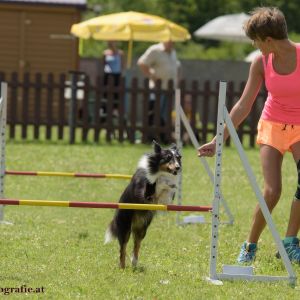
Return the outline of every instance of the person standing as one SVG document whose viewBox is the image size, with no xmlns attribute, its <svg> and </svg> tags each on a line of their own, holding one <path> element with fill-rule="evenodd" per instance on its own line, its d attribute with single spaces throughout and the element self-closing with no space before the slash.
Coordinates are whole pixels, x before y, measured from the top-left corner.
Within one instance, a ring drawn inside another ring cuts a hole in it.
<svg viewBox="0 0 300 300">
<path fill-rule="evenodd" d="M 154 90 L 157 80 L 161 80 L 161 86 L 163 90 L 167 90 L 169 80 L 172 80 L 174 83 L 174 87 L 176 87 L 178 83 L 180 74 L 180 63 L 177 57 L 176 51 L 174 47 L 174 43 L 171 41 L 168 41 L 156 44 L 149 47 L 145 52 L 138 60 L 137 64 L 142 72 L 149 80 L 149 88 Z M 160 121 L 162 126 L 165 125 L 167 117 L 167 102 L 168 100 L 164 94 L 163 94 L 160 100 L 160 111 L 161 119 Z M 152 93 L 150 97 L 149 108 L 149 125 L 153 125 L 154 119 L 155 93 Z"/>
<path fill-rule="evenodd" d="M 296 191 L 291 204 L 290 217 L 283 243 L 290 261 L 300 264 L 300 252 L 298 234 L 300 226 L 300 45 L 288 39 L 286 19 L 282 12 L 277 7 L 260 7 L 253 10 L 250 18 L 246 23 L 244 27 L 246 35 L 252 40 L 254 45 L 263 53 L 251 63 L 248 80 L 241 97 L 231 110 L 230 115 L 235 128 L 246 118 L 250 111 L 263 82 L 268 90 L 268 95 L 258 125 L 257 143 L 260 147 L 260 157 L 264 181 L 263 196 L 271 213 L 280 198 L 282 187 L 281 171 L 284 154 L 288 151 L 292 153 L 295 163 L 297 178 L 295 182 Z M 266 224 L 265 219 L 258 204 L 254 212 L 250 231 L 246 240 L 242 245 L 237 261 L 242 264 L 248 264 L 253 262 L 256 256 L 258 240 Z M 198 156 L 214 156 L 216 148 L 216 137 L 210 142 L 198 148 Z M 228 131 L 225 127 L 225 140 L 228 136 Z"/>
<path fill-rule="evenodd" d="M 107 86 L 110 80 L 112 80 L 113 84 L 114 87 L 118 87 L 120 83 L 121 78 L 125 65 L 124 52 L 121 50 L 117 48 L 117 45 L 115 41 L 108 41 L 107 43 L 108 47 L 103 52 L 103 66 L 104 82 L 104 86 Z M 118 92 L 114 92 L 114 102 L 113 107 L 114 111 L 117 111 L 118 107 Z M 104 97 L 107 98 L 107 93 L 108 92 L 104 93 Z"/>
</svg>

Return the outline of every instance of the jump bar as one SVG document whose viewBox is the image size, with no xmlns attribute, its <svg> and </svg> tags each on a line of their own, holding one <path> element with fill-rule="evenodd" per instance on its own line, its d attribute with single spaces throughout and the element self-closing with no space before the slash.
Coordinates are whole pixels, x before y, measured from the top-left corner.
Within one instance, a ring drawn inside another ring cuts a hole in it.
<svg viewBox="0 0 300 300">
<path fill-rule="evenodd" d="M 144 210 L 149 210 L 172 211 L 197 211 L 208 212 L 212 210 L 212 207 L 206 206 L 179 205 L 175 205 L 149 204 L 122 203 L 97 202 L 88 202 L 66 201 L 60 201 L 38 200 L 32 200 L 10 199 L 0 199 L 0 205 L 13 205 L 36 206 L 49 206 L 66 207 L 89 208 L 100 208 L 121 209 Z"/>
<path fill-rule="evenodd" d="M 5 175 L 13 175 L 34 176 L 53 176 L 70 177 L 99 178 L 129 179 L 133 178 L 132 177 L 131 175 L 115 174 L 110 174 L 90 173 L 78 173 L 58 172 L 48 172 L 36 171 L 38 172 L 32 171 L 5 171 Z"/>
</svg>

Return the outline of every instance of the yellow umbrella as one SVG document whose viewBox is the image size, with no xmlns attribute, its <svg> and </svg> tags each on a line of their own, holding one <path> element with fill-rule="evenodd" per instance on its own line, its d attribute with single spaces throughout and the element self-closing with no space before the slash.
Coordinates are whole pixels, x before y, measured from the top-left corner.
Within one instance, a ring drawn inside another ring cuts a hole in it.
<svg viewBox="0 0 300 300">
<path fill-rule="evenodd" d="M 80 23 L 72 25 L 71 33 L 82 39 L 87 39 L 92 38 L 98 40 L 110 40 L 129 41 L 128 52 L 127 67 L 129 68 L 131 64 L 132 48 L 132 41 L 145 41 L 160 42 L 172 40 L 173 41 L 184 41 L 190 39 L 190 34 L 186 29 L 166 19 L 153 15 L 130 11 L 128 12 L 123 12 L 96 17 Z"/>
</svg>

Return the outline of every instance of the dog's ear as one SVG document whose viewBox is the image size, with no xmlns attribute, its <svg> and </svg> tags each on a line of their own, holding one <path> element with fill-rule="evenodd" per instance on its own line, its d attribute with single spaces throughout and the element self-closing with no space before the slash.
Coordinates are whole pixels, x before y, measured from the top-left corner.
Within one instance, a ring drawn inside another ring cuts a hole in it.
<svg viewBox="0 0 300 300">
<path fill-rule="evenodd" d="M 170 149 L 174 151 L 176 155 L 176 157 L 180 159 L 181 157 L 180 150 L 178 149 L 176 144 L 174 143 L 172 143 L 170 147 Z"/>
<path fill-rule="evenodd" d="M 154 152 L 156 153 L 161 153 L 161 146 L 154 140 L 153 141 Z"/>
</svg>

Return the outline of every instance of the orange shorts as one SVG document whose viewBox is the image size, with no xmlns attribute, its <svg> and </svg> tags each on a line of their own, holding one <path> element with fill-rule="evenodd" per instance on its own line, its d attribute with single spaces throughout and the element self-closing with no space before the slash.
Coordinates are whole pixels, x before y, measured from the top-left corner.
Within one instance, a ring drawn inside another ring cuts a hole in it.
<svg viewBox="0 0 300 300">
<path fill-rule="evenodd" d="M 260 119 L 257 129 L 258 129 L 257 140 L 257 144 L 263 144 L 271 146 L 278 150 L 282 155 L 287 151 L 291 151 L 291 146 L 296 143 L 300 141 L 300 125 L 291 125 L 274 122 Z"/>
</svg>

